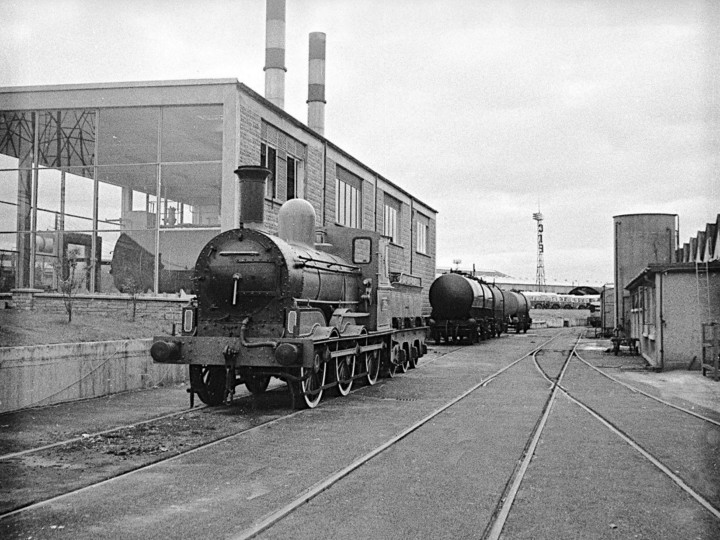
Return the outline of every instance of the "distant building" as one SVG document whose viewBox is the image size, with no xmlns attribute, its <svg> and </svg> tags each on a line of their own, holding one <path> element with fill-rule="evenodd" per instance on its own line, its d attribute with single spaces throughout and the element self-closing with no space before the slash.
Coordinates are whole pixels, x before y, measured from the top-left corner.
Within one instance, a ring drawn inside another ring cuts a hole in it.
<svg viewBox="0 0 720 540">
<path fill-rule="evenodd" d="M 453 270 L 458 270 L 473 274 L 489 283 L 494 283 L 507 289 L 526 291 L 539 291 L 538 285 L 534 279 L 528 279 L 516 278 L 495 270 L 479 270 L 460 268 L 453 268 Z M 546 281 L 544 285 L 544 292 L 563 294 L 573 294 L 576 292 L 582 292 L 582 294 L 599 294 L 603 287 L 603 283 L 563 282 L 558 282 Z M 436 270 L 436 276 L 449 272 L 452 269 L 448 267 L 438 267 Z"/>
</svg>

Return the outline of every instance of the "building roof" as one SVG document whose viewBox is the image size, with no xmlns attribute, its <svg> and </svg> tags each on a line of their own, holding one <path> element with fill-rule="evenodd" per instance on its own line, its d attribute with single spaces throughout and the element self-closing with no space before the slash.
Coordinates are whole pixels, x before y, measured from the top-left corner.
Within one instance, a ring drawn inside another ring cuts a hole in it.
<svg viewBox="0 0 720 540">
<path fill-rule="evenodd" d="M 642 271 L 625 286 L 625 289 L 632 290 L 636 288 L 656 274 L 659 273 L 690 273 L 695 274 L 699 269 L 710 272 L 720 272 L 720 261 L 713 261 L 701 264 L 692 262 L 680 262 L 665 264 L 651 264 Z"/>
<path fill-rule="evenodd" d="M 437 214 L 437 210 L 399 186 L 396 182 L 390 180 L 353 156 L 306 125 L 283 109 L 277 106 L 235 78 L 220 78 L 216 79 L 204 79 L 116 82 L 68 84 L 7 87 L 0 87 L 0 107 L 2 107 L 2 97 L 4 93 L 12 102 L 19 94 L 28 94 L 48 92 L 62 92 L 96 90 L 129 90 L 141 88 L 171 88 L 228 85 L 234 85 L 246 94 L 286 120 L 293 125 L 317 138 L 326 145 L 363 168 L 375 177 L 390 185 L 399 192 L 421 205 L 430 212 Z"/>
</svg>

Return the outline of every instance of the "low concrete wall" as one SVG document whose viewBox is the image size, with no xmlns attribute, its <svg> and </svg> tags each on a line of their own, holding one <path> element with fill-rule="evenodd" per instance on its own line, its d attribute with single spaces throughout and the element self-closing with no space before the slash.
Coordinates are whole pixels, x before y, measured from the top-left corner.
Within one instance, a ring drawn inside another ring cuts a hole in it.
<svg viewBox="0 0 720 540">
<path fill-rule="evenodd" d="M 80 313 L 104 318 L 121 316 L 127 318 L 132 317 L 133 301 L 129 295 L 91 294 L 77 294 L 73 299 L 73 313 Z M 181 323 L 182 306 L 188 302 L 191 296 L 180 297 L 176 295 L 158 295 L 143 294 L 137 296 L 135 300 L 135 320 L 162 320 L 170 322 Z M 15 308 L 21 311 L 41 311 L 45 313 L 54 313 L 66 315 L 63 295 L 58 293 L 51 293 L 36 289 L 13 289 L 12 294 L 12 302 Z"/>
<path fill-rule="evenodd" d="M 153 339 L 129 340 L 0 348 L 0 413 L 32 407 L 90 398 L 126 391 L 180 383 L 187 379 L 187 367 L 183 365 L 163 365 L 153 363 L 148 351 Z"/>
<path fill-rule="evenodd" d="M 553 328 L 570 327 L 587 326 L 587 322 L 586 318 L 543 317 L 536 319 L 530 315 L 533 319 L 532 328 Z"/>
</svg>

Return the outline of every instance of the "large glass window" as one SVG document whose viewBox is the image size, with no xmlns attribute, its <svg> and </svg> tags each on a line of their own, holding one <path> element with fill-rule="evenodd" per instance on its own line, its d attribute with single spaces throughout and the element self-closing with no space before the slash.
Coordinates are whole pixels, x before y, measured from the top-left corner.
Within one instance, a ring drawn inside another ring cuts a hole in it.
<svg viewBox="0 0 720 540">
<path fill-rule="evenodd" d="M 94 110 L 59 110 L 55 111 L 43 111 L 38 114 L 38 130 L 39 134 L 38 161 L 41 166 L 57 168 L 84 166 L 90 167 L 95 164 L 95 127 L 96 115 Z M 86 174 L 92 176 L 91 168 Z"/>
<path fill-rule="evenodd" d="M 124 108 L 102 109 L 99 114 L 98 165 L 106 165 L 153 163 L 158 162 L 158 146 L 160 122 L 160 108 L 153 107 L 143 108 Z"/>
<path fill-rule="evenodd" d="M 15 234 L 0 232 L 0 293 L 4 293 L 9 292 L 16 287 L 16 281 L 18 273 L 18 251 L 17 247 L 19 239 L 20 233 Z"/>
<path fill-rule="evenodd" d="M 174 164 L 161 166 L 161 191 L 159 215 L 161 219 L 160 223 L 161 227 L 210 227 L 219 226 L 220 218 L 221 163 L 195 163 L 193 164 Z"/>
<path fill-rule="evenodd" d="M 194 106 L 166 107 L 162 109 L 162 130 L 161 161 L 167 162 L 220 161 L 222 156 L 222 135 L 223 125 L 222 106 Z"/>
<path fill-rule="evenodd" d="M 180 233 L 170 241 L 159 236 L 162 229 L 202 229 L 209 239 L 219 228 L 223 120 L 221 104 L 200 106 L 132 107 L 96 109 L 45 110 L 32 112 L 0 111 L 0 286 L 3 290 L 32 286 L 54 290 L 70 262 L 83 276 L 83 289 L 95 292 L 124 291 L 133 279 L 140 291 L 158 290 L 162 268 L 186 268 L 184 260 L 189 246 Z"/>
</svg>

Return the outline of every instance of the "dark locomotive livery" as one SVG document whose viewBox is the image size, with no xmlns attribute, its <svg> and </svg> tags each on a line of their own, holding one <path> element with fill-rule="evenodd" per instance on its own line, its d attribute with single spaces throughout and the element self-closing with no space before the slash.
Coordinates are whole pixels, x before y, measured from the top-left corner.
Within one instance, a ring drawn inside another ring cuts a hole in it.
<svg viewBox="0 0 720 540">
<path fill-rule="evenodd" d="M 510 329 L 525 333 L 533 322 L 529 315 L 529 302 L 521 292 L 503 290 L 468 273 L 457 271 L 452 271 L 437 277 L 430 287 L 429 296 L 432 311 L 430 323 L 431 336 L 438 345 L 441 341 L 475 343 L 481 340 L 500 335 Z"/>
<path fill-rule="evenodd" d="M 156 337 L 150 351 L 155 362 L 189 364 L 191 396 L 196 393 L 205 404 L 216 405 L 232 398 L 236 386 L 243 383 L 251 393 L 264 393 L 272 376 L 287 382 L 294 408 L 315 407 L 327 389 L 346 396 L 357 379 L 374 385 L 381 373 L 390 376 L 416 366 L 418 359 L 426 353 L 426 323 L 421 314 L 422 288 L 389 281 L 386 255 L 389 239 L 372 231 L 336 226 L 325 227 L 321 244 L 316 245 L 315 212 L 309 202 L 292 198 L 280 208 L 277 237 L 251 227 L 252 223 L 263 223 L 264 183 L 269 171 L 249 165 L 236 170 L 241 182 L 243 226 L 217 235 L 201 251 L 193 273 L 195 299 L 182 309 L 181 335 Z"/>
</svg>

